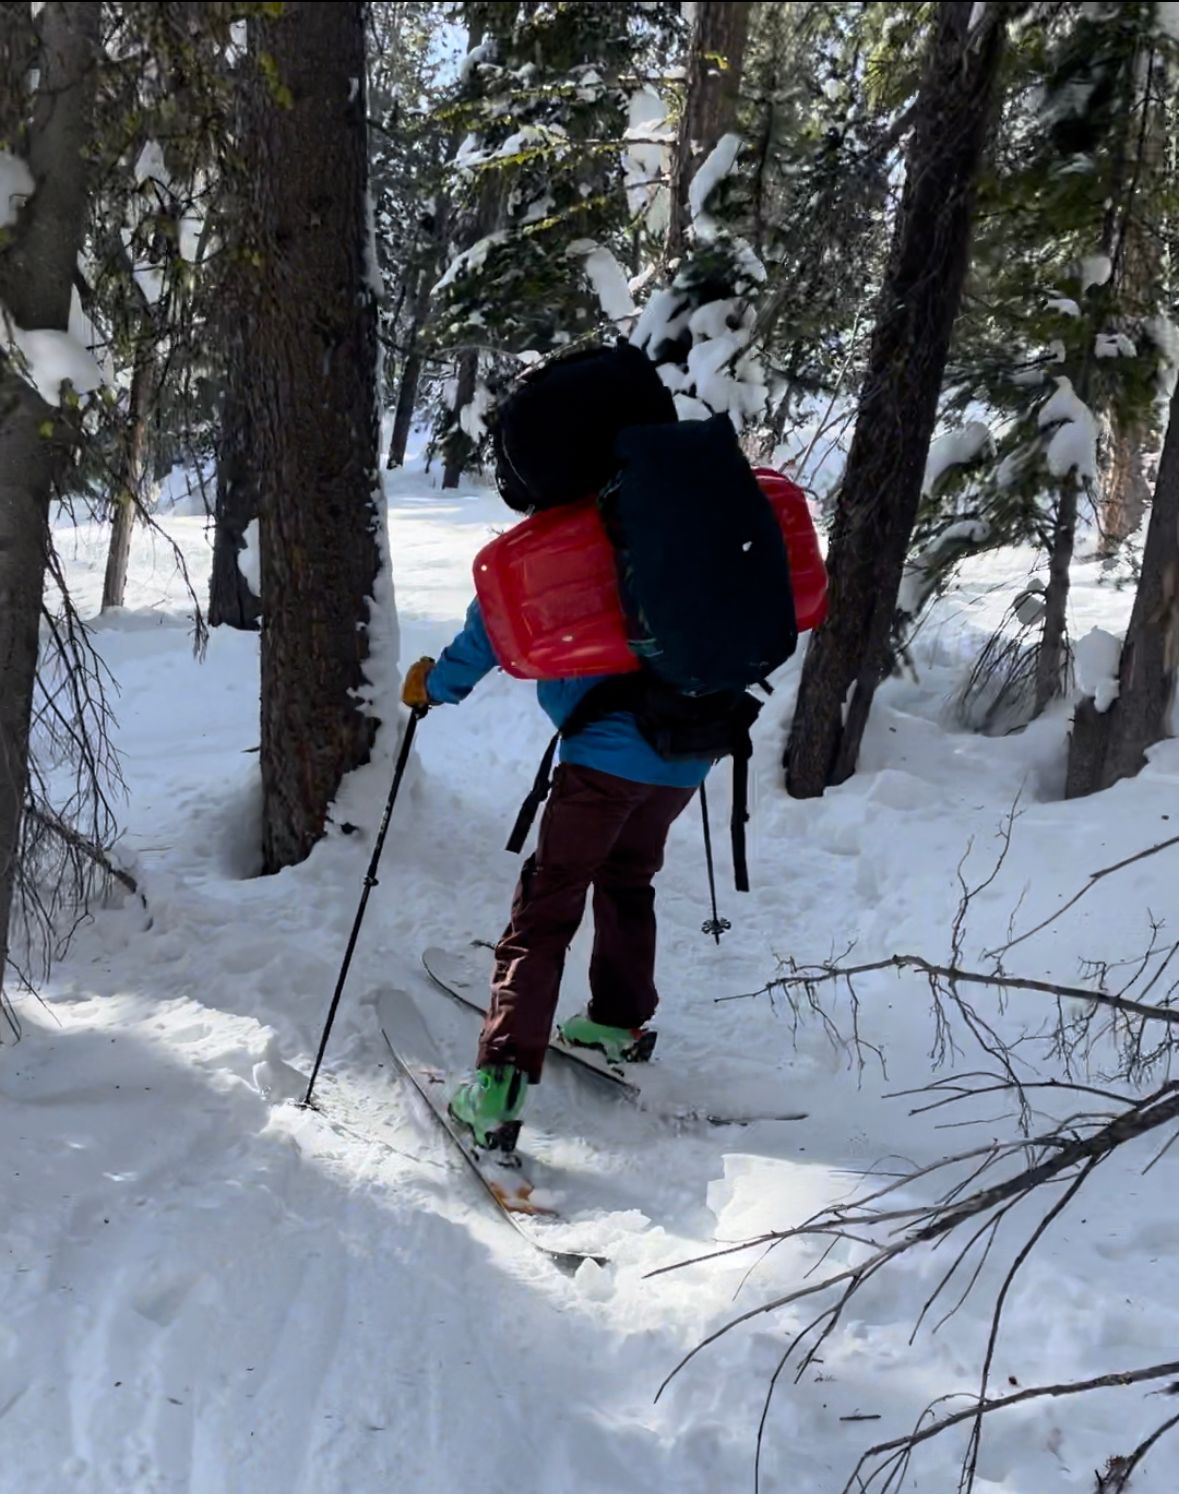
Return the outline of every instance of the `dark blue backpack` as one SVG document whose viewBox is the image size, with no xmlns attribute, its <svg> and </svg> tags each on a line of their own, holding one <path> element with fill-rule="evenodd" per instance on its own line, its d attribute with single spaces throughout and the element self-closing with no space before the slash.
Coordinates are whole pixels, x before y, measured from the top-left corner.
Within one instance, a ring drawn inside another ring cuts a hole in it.
<svg viewBox="0 0 1179 1494">
<path fill-rule="evenodd" d="M 550 746 L 508 843 L 518 852 L 547 793 L 558 739 L 573 736 L 606 714 L 631 711 L 644 738 L 666 759 L 734 760 L 734 784 L 731 828 L 737 890 L 748 890 L 745 838 L 750 729 L 762 705 L 747 689 L 761 683 L 794 652 L 798 638 L 786 546 L 779 523 L 741 450 L 730 420 L 721 414 L 706 421 L 656 421 L 619 427 L 615 420 L 602 422 L 599 445 L 592 446 L 592 421 L 580 425 L 577 448 L 583 461 L 589 445 L 595 474 L 611 473 L 599 489 L 600 510 L 617 557 L 619 588 L 633 652 L 644 664 L 640 672 L 609 678 L 585 695 Z M 529 379 L 529 420 L 512 420 L 512 448 L 527 451 L 529 427 L 547 414 L 555 424 L 575 413 L 545 407 L 547 395 L 559 386 L 534 375 Z M 574 493 L 584 490 L 573 471 L 558 480 L 552 471 L 549 485 Z M 546 427 L 546 456 L 553 451 L 551 425 Z"/>
</svg>

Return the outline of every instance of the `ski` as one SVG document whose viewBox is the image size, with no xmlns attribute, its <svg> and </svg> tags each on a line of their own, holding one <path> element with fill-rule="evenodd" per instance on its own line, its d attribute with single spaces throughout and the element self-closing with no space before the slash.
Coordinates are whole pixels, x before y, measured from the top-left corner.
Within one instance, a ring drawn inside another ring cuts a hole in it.
<svg viewBox="0 0 1179 1494">
<path fill-rule="evenodd" d="M 379 993 L 375 1002 L 381 1032 L 394 1064 L 423 1101 L 439 1127 L 500 1214 L 520 1238 L 568 1275 L 574 1273 L 587 1259 L 604 1266 L 608 1258 L 592 1252 L 562 1249 L 546 1244 L 537 1233 L 543 1222 L 534 1228 L 524 1221 L 558 1221 L 559 1212 L 533 1200 L 534 1186 L 528 1176 L 528 1159 L 514 1153 L 520 1165 L 512 1167 L 477 1148 L 468 1133 L 454 1121 L 447 1111 L 445 1069 L 437 1063 L 425 1059 L 434 1057 L 432 1041 L 408 994 L 393 988 Z"/>
<path fill-rule="evenodd" d="M 459 1005 L 483 1020 L 487 1010 L 474 994 L 487 987 L 486 977 L 477 969 L 472 960 L 437 947 L 428 947 L 422 955 L 423 967 L 434 985 Z M 620 1067 L 610 1064 L 605 1056 L 592 1050 L 570 1047 L 555 1034 L 548 1043 L 548 1051 L 579 1072 L 593 1076 L 637 1104 L 641 1104 L 642 1090 Z M 731 1126 L 742 1127 L 762 1122 L 798 1122 L 808 1118 L 808 1112 L 731 1116 L 691 1109 L 664 1115 L 665 1119 L 720 1127 Z M 478 940 L 472 948 L 491 949 L 490 945 Z"/>
</svg>

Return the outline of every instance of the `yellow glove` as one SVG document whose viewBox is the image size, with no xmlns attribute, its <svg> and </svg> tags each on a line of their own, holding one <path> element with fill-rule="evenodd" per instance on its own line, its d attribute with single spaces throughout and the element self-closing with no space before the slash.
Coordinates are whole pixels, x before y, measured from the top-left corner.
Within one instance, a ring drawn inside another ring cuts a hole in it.
<svg viewBox="0 0 1179 1494">
<path fill-rule="evenodd" d="M 423 657 L 410 666 L 405 677 L 401 694 L 402 703 L 409 708 L 424 711 L 429 709 L 435 703 L 430 699 L 427 689 L 427 679 L 436 662 L 432 657 Z"/>
</svg>

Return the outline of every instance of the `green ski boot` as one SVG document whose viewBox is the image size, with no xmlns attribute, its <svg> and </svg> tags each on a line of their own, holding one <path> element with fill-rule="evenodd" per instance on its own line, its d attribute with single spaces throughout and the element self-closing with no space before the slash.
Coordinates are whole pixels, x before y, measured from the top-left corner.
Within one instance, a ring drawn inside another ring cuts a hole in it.
<svg viewBox="0 0 1179 1494">
<path fill-rule="evenodd" d="M 459 1085 L 449 1101 L 448 1110 L 452 1118 L 469 1131 L 477 1148 L 514 1154 L 521 1125 L 520 1119 L 528 1087 L 527 1077 L 511 1064 L 478 1068 L 473 1078 Z"/>
<path fill-rule="evenodd" d="M 561 1040 L 569 1046 L 593 1049 L 601 1052 L 611 1064 L 649 1061 L 658 1035 L 653 1029 L 620 1027 L 597 1023 L 584 1012 L 575 1015 L 559 1025 L 558 1031 Z"/>
</svg>

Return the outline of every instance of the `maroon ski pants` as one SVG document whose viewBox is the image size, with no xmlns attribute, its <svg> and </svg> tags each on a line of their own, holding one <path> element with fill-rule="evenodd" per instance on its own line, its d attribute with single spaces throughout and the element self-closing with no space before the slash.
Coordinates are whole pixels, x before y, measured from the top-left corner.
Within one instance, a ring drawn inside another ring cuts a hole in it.
<svg viewBox="0 0 1179 1494">
<path fill-rule="evenodd" d="M 556 1009 L 566 953 L 582 918 L 588 890 L 593 887 L 594 942 L 590 968 L 590 1017 L 605 1024 L 637 1028 L 652 1017 L 658 1000 L 654 982 L 656 926 L 652 880 L 662 865 L 667 833 L 696 790 L 637 783 L 581 765 L 560 764 L 542 819 L 535 853 L 524 863 L 513 901 L 510 922 L 496 949 L 490 1006 L 480 1039 L 479 1066 L 510 1062 L 521 1068 L 533 1083 L 539 1080 Z"/>
</svg>

